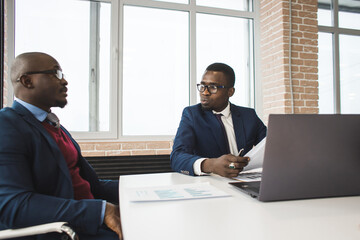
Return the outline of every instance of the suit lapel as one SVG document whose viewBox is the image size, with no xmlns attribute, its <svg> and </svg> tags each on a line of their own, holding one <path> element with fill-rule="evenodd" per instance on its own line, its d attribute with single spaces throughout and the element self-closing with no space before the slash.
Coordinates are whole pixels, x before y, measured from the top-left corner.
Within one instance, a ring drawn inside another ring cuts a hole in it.
<svg viewBox="0 0 360 240">
<path fill-rule="evenodd" d="M 24 120 L 30 124 L 39 131 L 41 135 L 45 138 L 49 145 L 51 150 L 52 150 L 54 158 L 66 177 L 71 181 L 71 177 L 70 176 L 68 167 L 61 151 L 54 140 L 51 136 L 37 119 L 24 107 L 20 104 L 14 101 L 13 108 Z"/>
<path fill-rule="evenodd" d="M 236 107 L 232 104 L 230 104 L 231 114 L 232 114 L 232 118 L 234 129 L 236 140 L 237 146 L 239 150 L 245 146 L 245 136 L 244 123 L 240 113 Z"/>
<path fill-rule="evenodd" d="M 218 121 L 212 111 L 203 111 L 205 120 L 205 123 L 207 127 L 209 132 L 211 133 L 211 138 L 212 136 L 215 140 L 219 148 L 222 153 L 226 153 L 228 150 L 227 151 L 226 141 L 224 136 L 223 131 Z"/>
</svg>

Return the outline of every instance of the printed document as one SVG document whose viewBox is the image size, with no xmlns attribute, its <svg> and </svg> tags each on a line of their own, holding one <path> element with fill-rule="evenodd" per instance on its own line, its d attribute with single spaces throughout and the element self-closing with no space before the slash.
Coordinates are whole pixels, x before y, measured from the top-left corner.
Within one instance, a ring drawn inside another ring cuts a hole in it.
<svg viewBox="0 0 360 240">
<path fill-rule="evenodd" d="M 134 202 L 153 201 L 161 201 L 178 200 L 193 199 L 208 198 L 225 197 L 232 196 L 211 185 L 208 181 L 203 183 L 189 184 L 183 184 L 167 186 L 152 187 L 136 188 L 128 189 L 130 201 Z"/>
<path fill-rule="evenodd" d="M 261 181 L 262 167 L 264 157 L 266 138 L 265 138 L 260 142 L 248 152 L 245 156 L 250 158 L 250 162 L 249 163 L 239 175 L 233 179 L 245 182 L 260 181 Z"/>
<path fill-rule="evenodd" d="M 245 167 L 243 171 L 246 171 L 251 170 L 257 168 L 261 168 L 263 163 L 265 148 L 266 138 L 265 138 L 261 141 L 255 146 L 247 153 L 246 152 L 245 157 L 249 157 L 250 159 L 250 160 L 249 164 Z"/>
</svg>

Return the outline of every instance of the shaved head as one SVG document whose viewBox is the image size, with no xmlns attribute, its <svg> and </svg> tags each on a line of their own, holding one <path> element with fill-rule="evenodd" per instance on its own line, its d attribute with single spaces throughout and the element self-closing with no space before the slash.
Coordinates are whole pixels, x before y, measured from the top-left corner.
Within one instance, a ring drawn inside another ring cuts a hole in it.
<svg viewBox="0 0 360 240">
<path fill-rule="evenodd" d="M 16 97 L 20 97 L 18 95 L 21 88 L 23 87 L 18 80 L 22 77 L 25 73 L 33 71 L 39 71 L 44 70 L 43 67 L 46 62 L 53 61 L 57 62 L 53 57 L 45 53 L 39 52 L 26 52 L 28 53 L 23 53 L 17 56 L 14 60 L 11 67 L 10 76 L 11 80 L 14 90 L 14 94 Z"/>
<path fill-rule="evenodd" d="M 42 70 L 41 68 L 43 65 L 44 61 L 48 61 L 50 59 L 56 61 L 53 57 L 45 53 L 39 52 L 27 52 L 29 53 L 24 53 L 17 56 L 13 62 L 10 75 L 11 75 L 11 80 L 13 83 L 23 75 L 24 73 L 32 71 L 38 71 Z"/>
<path fill-rule="evenodd" d="M 19 55 L 15 58 L 12 64 L 10 74 L 15 96 L 24 101 L 47 111 L 52 107 L 64 107 L 67 102 L 66 97 L 67 87 L 66 89 L 67 82 L 64 78 L 60 79 L 55 74 L 58 70 L 63 71 L 56 59 L 46 53 L 38 52 L 28 52 Z"/>
</svg>

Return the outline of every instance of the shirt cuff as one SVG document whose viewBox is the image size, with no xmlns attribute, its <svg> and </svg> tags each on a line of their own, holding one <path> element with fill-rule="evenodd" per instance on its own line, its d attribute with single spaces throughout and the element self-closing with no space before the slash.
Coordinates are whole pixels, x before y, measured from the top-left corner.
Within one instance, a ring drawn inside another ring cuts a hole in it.
<svg viewBox="0 0 360 240">
<path fill-rule="evenodd" d="M 201 163 L 207 158 L 199 158 L 201 159 L 197 159 L 194 163 L 193 166 L 194 174 L 199 176 L 204 175 L 210 175 L 201 171 Z"/>
<path fill-rule="evenodd" d="M 100 225 L 102 225 L 104 221 L 105 214 L 106 204 L 106 200 L 103 200 L 102 203 L 101 220 L 100 218 L 101 222 L 100 220 Z"/>
</svg>

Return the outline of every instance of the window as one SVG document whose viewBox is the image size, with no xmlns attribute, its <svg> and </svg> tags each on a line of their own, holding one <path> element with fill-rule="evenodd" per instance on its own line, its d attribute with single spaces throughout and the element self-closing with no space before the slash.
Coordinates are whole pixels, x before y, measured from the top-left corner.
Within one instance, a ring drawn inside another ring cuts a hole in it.
<svg viewBox="0 0 360 240">
<path fill-rule="evenodd" d="M 256 15 L 252 1 L 246 0 L 229 0 L 223 1 L 197 0 L 195 5 L 193 0 L 98 0 L 94 1 L 78 0 L 16 0 L 12 4 L 14 11 L 14 55 L 29 51 L 40 51 L 48 53 L 56 58 L 61 65 L 68 81 L 68 105 L 63 109 L 54 109 L 64 125 L 70 130 L 77 139 L 140 139 L 144 137 L 158 139 L 171 139 L 176 132 L 183 108 L 198 102 L 198 94 L 196 87 L 206 67 L 213 62 L 225 62 L 234 68 L 236 75 L 236 94 L 230 99 L 233 103 L 254 108 L 255 76 L 254 45 L 257 28 L 256 23 Z"/>
<path fill-rule="evenodd" d="M 360 66 L 360 59 L 359 55 L 360 51 L 359 45 L 360 41 L 360 2 L 353 0 L 318 0 L 319 9 L 318 13 L 319 35 L 319 113 L 360 113 L 360 108 L 358 103 L 360 100 L 360 84 L 358 80 L 359 74 L 357 70 Z"/>
<path fill-rule="evenodd" d="M 249 11 L 249 9 L 251 6 L 248 1 L 238 0 L 220 0 L 222 1 L 216 0 L 197 0 L 196 3 L 197 5 L 202 6 L 214 7 L 221 8 L 236 10 L 245 11 Z"/>
<path fill-rule="evenodd" d="M 360 113 L 360 74 L 359 70 L 360 68 L 360 36 L 340 35 L 339 38 L 340 65 L 340 79 L 341 113 Z"/>
<path fill-rule="evenodd" d="M 5 14 L 4 9 L 4 0 L 0 1 L 0 5 L 1 11 L 0 9 L 1 14 L 0 23 L 0 30 L 1 34 L 0 43 L 1 54 L 0 59 L 0 99 L 0 109 L 4 108 L 3 107 L 4 101 L 4 91 L 3 93 L 4 85 L 4 80 L 3 82 L 4 76 L 4 39 L 4 30 L 5 32 L 4 26 L 5 28 L 4 21 L 5 20 L 4 17 Z"/>
<path fill-rule="evenodd" d="M 222 16 L 198 13 L 197 18 L 197 78 L 199 82 L 206 67 L 214 62 L 222 62 L 226 63 L 234 68 L 236 79 L 235 84 L 236 94 L 229 100 L 242 105 L 247 106 L 251 105 L 250 101 L 251 97 L 250 88 L 251 90 L 249 75 L 251 71 L 251 52 L 249 52 L 251 39 L 249 35 L 249 31 L 252 27 L 252 21 L 247 19 L 234 17 Z M 199 95 L 197 95 L 197 99 L 199 102 Z"/>
<path fill-rule="evenodd" d="M 327 113 L 331 114 L 334 113 L 334 107 L 333 103 L 334 103 L 333 69 L 332 40 L 332 34 L 328 33 L 319 33 L 319 38 L 318 42 L 319 48 L 319 60 L 318 58 L 319 64 L 319 105 L 320 113 Z"/>
<path fill-rule="evenodd" d="M 64 125 L 72 131 L 85 131 L 96 132 L 109 131 L 109 101 L 110 45 L 110 3 L 79 1 L 37 0 L 15 0 L 15 55 L 30 51 L 37 51 L 49 53 L 59 61 L 69 83 L 68 88 L 68 104 L 65 109 L 54 108 L 53 110 L 59 117 Z"/>
<path fill-rule="evenodd" d="M 123 90 L 122 94 L 123 100 L 123 135 L 171 135 L 175 132 L 181 116 L 182 109 L 189 104 L 189 52 L 188 33 L 189 19 L 188 12 L 149 8 L 142 7 L 124 6 L 124 36 L 123 77 Z"/>
</svg>

